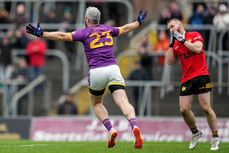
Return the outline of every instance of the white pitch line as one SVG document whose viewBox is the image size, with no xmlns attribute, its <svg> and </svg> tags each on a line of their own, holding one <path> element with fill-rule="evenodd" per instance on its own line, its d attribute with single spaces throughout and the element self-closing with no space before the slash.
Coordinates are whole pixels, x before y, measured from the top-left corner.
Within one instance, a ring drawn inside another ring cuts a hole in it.
<svg viewBox="0 0 229 153">
<path fill-rule="evenodd" d="M 29 145 L 0 145 L 0 148 L 16 148 L 25 147 L 29 147 L 42 146 L 46 146 L 46 144 L 31 144 Z"/>
</svg>

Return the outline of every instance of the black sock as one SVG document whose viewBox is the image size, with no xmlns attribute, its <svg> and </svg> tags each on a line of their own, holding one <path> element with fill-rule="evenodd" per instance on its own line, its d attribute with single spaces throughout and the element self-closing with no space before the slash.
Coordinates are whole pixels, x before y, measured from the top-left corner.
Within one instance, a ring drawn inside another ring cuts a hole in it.
<svg viewBox="0 0 229 153">
<path fill-rule="evenodd" d="M 212 131 L 213 138 L 218 138 L 218 131 Z"/>
<path fill-rule="evenodd" d="M 193 127 L 195 128 L 191 128 L 191 130 L 192 134 L 196 134 L 198 131 L 197 127 Z"/>
</svg>

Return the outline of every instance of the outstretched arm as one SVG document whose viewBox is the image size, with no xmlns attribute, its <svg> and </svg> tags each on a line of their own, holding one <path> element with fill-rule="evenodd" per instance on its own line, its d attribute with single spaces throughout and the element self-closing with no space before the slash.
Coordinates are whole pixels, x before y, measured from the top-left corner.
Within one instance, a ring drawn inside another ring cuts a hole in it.
<svg viewBox="0 0 229 153">
<path fill-rule="evenodd" d="M 121 27 L 119 27 L 121 31 L 121 34 L 119 35 L 124 34 L 125 34 L 139 27 L 140 25 L 141 24 L 137 21 L 135 21 L 135 22 L 127 24 Z"/>
<path fill-rule="evenodd" d="M 67 41 L 71 41 L 71 37 L 70 33 L 58 32 L 42 32 L 39 22 L 37 25 L 37 28 L 30 24 L 26 26 L 26 28 L 27 32 L 38 37 L 42 37 L 50 40 L 54 40 Z"/>
<path fill-rule="evenodd" d="M 127 24 L 121 27 L 119 27 L 121 31 L 120 35 L 123 34 L 125 34 L 131 31 L 132 31 L 140 26 L 141 26 L 141 25 L 145 19 L 147 15 L 147 11 L 143 14 L 142 15 L 142 11 L 140 11 L 138 16 L 137 21 L 136 21 L 132 23 Z"/>
<path fill-rule="evenodd" d="M 70 33 L 58 32 L 43 32 L 43 36 L 42 37 L 50 40 L 54 40 L 65 41 L 71 41 Z"/>
</svg>

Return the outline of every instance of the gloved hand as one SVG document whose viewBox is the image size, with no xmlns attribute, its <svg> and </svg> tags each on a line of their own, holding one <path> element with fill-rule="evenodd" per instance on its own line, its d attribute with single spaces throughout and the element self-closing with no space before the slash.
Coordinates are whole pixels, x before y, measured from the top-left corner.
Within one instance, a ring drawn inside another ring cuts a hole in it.
<svg viewBox="0 0 229 153">
<path fill-rule="evenodd" d="M 37 27 L 36 29 L 33 25 L 30 24 L 26 26 L 26 30 L 28 30 L 26 32 L 34 35 L 38 37 L 42 37 L 43 35 L 43 31 L 42 33 L 40 25 L 38 22 Z"/>
<path fill-rule="evenodd" d="M 143 16 L 142 13 L 142 9 L 139 13 L 137 20 L 139 22 L 140 26 L 141 26 L 141 25 L 145 19 L 147 15 L 147 10 L 144 14 Z"/>
<path fill-rule="evenodd" d="M 185 36 L 181 35 L 179 32 L 175 31 L 173 34 L 173 35 L 179 42 L 184 44 L 185 40 L 186 42 Z"/>
<path fill-rule="evenodd" d="M 173 32 L 170 32 L 170 43 L 169 47 L 173 47 L 175 43 L 175 37 L 173 36 Z"/>
</svg>

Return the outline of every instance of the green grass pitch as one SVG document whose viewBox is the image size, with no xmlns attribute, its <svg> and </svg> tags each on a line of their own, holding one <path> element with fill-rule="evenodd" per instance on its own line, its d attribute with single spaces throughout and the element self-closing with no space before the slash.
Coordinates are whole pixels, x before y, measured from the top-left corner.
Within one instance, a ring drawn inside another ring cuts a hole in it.
<svg viewBox="0 0 229 153">
<path fill-rule="evenodd" d="M 137 152 L 146 153 L 207 153 L 211 152 L 224 153 L 229 153 L 229 143 L 221 143 L 219 151 L 210 151 L 210 143 L 199 143 L 194 150 L 188 150 L 189 142 L 180 142 L 182 143 L 176 142 L 144 142 L 142 149 L 135 149 L 132 141 L 131 142 L 117 141 L 114 148 L 107 148 L 107 142 L 102 141 L 96 142 L 95 141 L 89 142 L 40 142 L 34 141 L 23 140 L 19 141 L 0 141 L 0 153 L 109 153 L 133 153 Z"/>
</svg>

